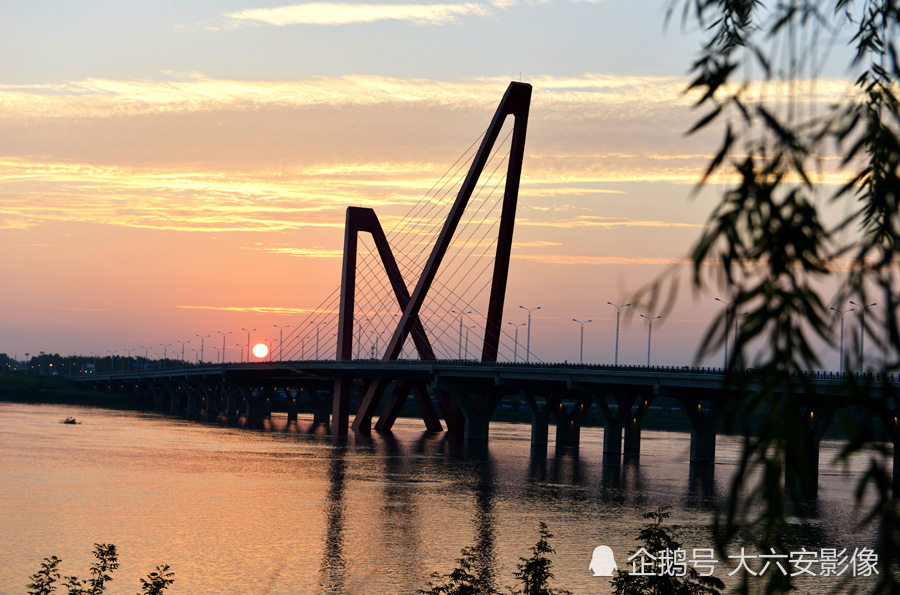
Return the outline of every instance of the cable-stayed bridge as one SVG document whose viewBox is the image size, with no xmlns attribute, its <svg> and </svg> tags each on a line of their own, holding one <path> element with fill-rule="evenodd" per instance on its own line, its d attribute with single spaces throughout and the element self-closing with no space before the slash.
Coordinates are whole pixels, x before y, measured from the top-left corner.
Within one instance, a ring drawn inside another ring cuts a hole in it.
<svg viewBox="0 0 900 595">
<path fill-rule="evenodd" d="M 294 325 L 273 350 L 279 362 L 209 365 L 81 377 L 77 381 L 147 399 L 156 410 L 212 421 L 264 426 L 276 396 L 288 399 L 288 420 L 297 418 L 297 401 L 308 397 L 332 434 L 389 430 L 404 404 L 413 397 L 428 431 L 448 431 L 469 441 L 486 441 L 492 416 L 502 399 L 515 397 L 526 403 L 532 415 L 532 445 L 546 446 L 551 419 L 556 426 L 556 444 L 578 445 L 583 415 L 595 406 L 605 422 L 604 451 L 611 455 L 640 451 L 641 421 L 656 397 L 674 398 L 691 426 L 691 462 L 710 463 L 715 459 L 717 412 L 727 393 L 724 374 L 695 369 L 641 368 L 516 363 L 525 354 L 517 335 L 504 330 L 503 314 L 531 94 L 531 85 L 511 82 L 487 129 L 424 196 L 413 202 L 399 196 L 394 202 L 409 206 L 403 214 L 392 208 L 380 215 L 370 208 L 347 208 L 340 286 Z M 805 432 L 802 474 L 817 476 L 819 443 L 837 408 L 853 404 L 840 378 L 799 376 L 797 380 L 798 419 Z M 885 427 L 894 444 L 894 478 L 899 481 L 897 403 L 882 395 Z M 815 388 L 816 399 L 802 398 L 808 388 Z M 357 406 L 351 423 L 351 404 Z"/>
</svg>

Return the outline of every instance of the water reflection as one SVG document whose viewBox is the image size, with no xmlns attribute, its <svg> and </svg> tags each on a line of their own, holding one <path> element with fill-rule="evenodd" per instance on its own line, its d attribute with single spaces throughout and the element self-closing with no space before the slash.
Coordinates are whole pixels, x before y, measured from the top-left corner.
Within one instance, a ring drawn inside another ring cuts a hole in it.
<svg viewBox="0 0 900 595">
<path fill-rule="evenodd" d="M 683 501 L 684 508 L 706 511 L 713 511 L 718 509 L 717 492 L 715 478 L 715 465 L 706 463 L 690 463 L 687 487 Z"/>
<path fill-rule="evenodd" d="M 328 473 L 328 488 L 324 511 L 326 531 L 323 547 L 323 553 L 320 568 L 320 584 L 324 592 L 328 593 L 341 594 L 345 593 L 346 563 L 344 556 L 343 538 L 344 524 L 344 497 L 346 468 L 347 464 L 345 457 L 347 448 L 346 444 L 336 444 L 332 450 Z"/>
</svg>

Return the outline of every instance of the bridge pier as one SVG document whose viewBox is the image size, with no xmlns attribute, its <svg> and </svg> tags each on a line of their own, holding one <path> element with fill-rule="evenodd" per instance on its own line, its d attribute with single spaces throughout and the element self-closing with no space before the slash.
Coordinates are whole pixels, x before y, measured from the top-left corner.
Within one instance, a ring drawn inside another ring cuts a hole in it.
<svg viewBox="0 0 900 595">
<path fill-rule="evenodd" d="M 256 428 L 266 427 L 271 422 L 272 400 L 271 398 L 273 390 L 271 387 L 261 387 L 256 391 L 256 395 L 251 395 L 248 401 L 248 407 L 247 424 L 249 427 Z"/>
<path fill-rule="evenodd" d="M 792 487 L 797 493 L 806 498 L 813 498 L 817 495 L 818 486 L 820 443 L 828 426 L 833 418 L 835 412 L 834 408 L 808 407 L 801 415 L 800 423 L 803 427 L 802 433 L 799 437 L 800 444 L 795 448 L 788 448 L 786 455 L 784 483 L 786 487 Z"/>
<path fill-rule="evenodd" d="M 617 411 L 613 413 L 610 408 L 606 396 L 594 395 L 594 399 L 598 406 L 604 418 L 603 455 L 622 456 L 622 440 L 623 430 L 627 419 L 631 418 L 631 407 L 637 397 L 632 395 L 614 395 L 613 397 L 618 407 Z"/>
<path fill-rule="evenodd" d="M 705 412 L 698 398 L 683 397 L 679 399 L 679 403 L 691 426 L 690 463 L 714 464 L 715 460 L 716 440 L 716 428 L 718 416 L 718 409 L 713 401 Z"/>
<path fill-rule="evenodd" d="M 320 395 L 319 391 L 315 389 L 303 389 L 304 393 L 311 399 L 314 408 L 313 419 L 313 424 L 329 424 L 331 416 L 331 400 L 329 395 Z"/>
<path fill-rule="evenodd" d="M 632 412 L 630 406 L 628 410 L 628 420 L 624 427 L 624 454 L 629 455 L 640 455 L 640 449 L 642 420 L 654 398 L 653 394 L 639 399 L 637 408 Z"/>
<path fill-rule="evenodd" d="M 149 389 L 153 398 L 153 411 L 156 413 L 160 413 L 164 412 L 164 398 L 165 396 L 162 390 L 154 384 L 150 382 Z"/>
<path fill-rule="evenodd" d="M 554 404 L 553 399 L 545 399 L 543 408 L 539 406 L 533 393 L 529 391 L 523 391 L 527 403 L 532 415 L 531 432 L 531 446 L 547 446 L 549 441 L 549 420 Z"/>
<path fill-rule="evenodd" d="M 237 425 L 239 414 L 239 394 L 236 394 L 236 390 L 241 390 L 233 387 L 224 386 L 225 398 L 225 424 L 229 426 Z"/>
<path fill-rule="evenodd" d="M 434 385 L 433 390 L 448 430 L 447 431 L 448 435 L 458 438 L 464 435 L 466 425 L 465 418 L 460 407 L 451 394 L 451 393 Z"/>
<path fill-rule="evenodd" d="M 169 384 L 167 384 L 167 389 L 170 394 L 170 403 L 169 414 L 173 416 L 181 416 L 181 397 L 180 393 L 182 390 L 183 382 L 182 380 L 182 385 L 173 387 Z"/>
<path fill-rule="evenodd" d="M 182 385 L 187 395 L 187 407 L 185 415 L 186 419 L 193 420 L 197 419 L 198 407 L 198 390 L 196 384 L 190 384 L 185 380 Z"/>
<path fill-rule="evenodd" d="M 500 395 L 479 396 L 456 393 L 455 398 L 465 418 L 464 440 L 468 442 L 477 441 L 487 441 L 489 436 L 489 425 L 490 419 L 502 399 Z"/>
<path fill-rule="evenodd" d="M 289 386 L 285 388 L 288 399 L 287 422 L 289 425 L 293 423 L 296 424 L 298 420 L 298 414 L 299 410 L 298 401 L 303 392 L 303 388 L 298 388 L 295 395 L 291 390 Z"/>
<path fill-rule="evenodd" d="M 205 382 L 201 382 L 200 386 L 205 399 L 204 419 L 208 422 L 213 422 L 217 421 L 219 408 L 218 395 L 216 387 L 210 386 Z"/>
<path fill-rule="evenodd" d="M 350 389 L 353 382 L 352 378 L 339 376 L 335 378 L 333 391 L 331 421 L 330 424 L 331 434 L 335 436 L 347 436 L 349 429 L 349 421 Z"/>
<path fill-rule="evenodd" d="M 580 431 L 582 422 L 586 413 L 589 409 L 591 404 L 591 398 L 586 395 L 578 398 L 570 411 L 567 411 L 563 402 L 560 398 L 558 404 L 552 411 L 556 420 L 556 446 L 579 446 L 580 440 Z"/>
</svg>

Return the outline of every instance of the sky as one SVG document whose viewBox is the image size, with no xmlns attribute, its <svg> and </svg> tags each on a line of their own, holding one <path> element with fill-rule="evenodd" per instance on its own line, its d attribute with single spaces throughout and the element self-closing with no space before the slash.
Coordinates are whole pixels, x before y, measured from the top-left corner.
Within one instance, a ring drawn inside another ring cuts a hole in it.
<svg viewBox="0 0 900 595">
<path fill-rule="evenodd" d="M 172 355 L 196 361 L 202 339 L 205 360 L 245 358 L 246 343 L 286 341 L 289 357 L 313 357 L 313 328 L 320 328 L 320 357 L 332 357 L 334 314 L 328 300 L 339 286 L 345 208 L 373 207 L 389 235 L 486 128 L 510 80 L 530 83 L 533 91 L 504 320 L 508 333 L 501 359 L 521 358 L 526 339 L 509 339 L 532 307 L 531 354 L 537 361 L 579 361 L 581 320 L 585 320 L 584 361 L 609 364 L 615 356 L 616 310 L 607 303 L 628 304 L 640 289 L 676 266 L 681 280 L 673 308 L 652 326 L 652 363 L 663 365 L 720 365 L 719 353 L 696 359 L 701 338 L 728 296 L 726 286 L 691 291 L 685 262 L 714 205 L 716 184 L 696 195 L 695 186 L 720 135 L 715 131 L 685 135 L 698 116 L 686 91 L 690 62 L 697 56 L 699 36 L 675 20 L 666 26 L 666 2 L 658 0 L 451 1 L 432 3 L 208 1 L 94 1 L 5 3 L 0 9 L 0 247 L 5 257 L 0 265 L 0 351 L 21 359 L 25 353 Z M 447 357 L 464 348 L 457 313 L 473 310 L 464 323 L 477 328 L 485 292 L 430 308 L 424 321 Z M 624 364 L 647 363 L 648 317 L 659 315 L 637 302 L 622 315 L 618 358 Z M 388 313 L 372 312 L 363 348 L 389 335 Z M 845 88 L 845 82 L 822 80 L 816 90 L 823 102 Z M 823 345 L 822 360 L 836 369 L 837 353 Z"/>
</svg>

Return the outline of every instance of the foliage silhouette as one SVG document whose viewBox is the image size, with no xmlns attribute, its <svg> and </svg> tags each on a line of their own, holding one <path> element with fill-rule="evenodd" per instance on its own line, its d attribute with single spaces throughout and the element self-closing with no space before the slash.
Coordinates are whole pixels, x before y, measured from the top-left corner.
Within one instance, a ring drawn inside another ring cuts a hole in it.
<svg viewBox="0 0 900 595">
<path fill-rule="evenodd" d="M 549 545 L 549 539 L 553 537 L 543 520 L 539 525 L 539 539 L 532 549 L 532 555 L 528 558 L 520 558 L 514 578 L 521 584 L 521 588 L 515 588 L 508 589 L 512 595 L 572 595 L 569 591 L 549 587 L 549 582 L 555 578 L 551 570 L 553 561 L 547 556 L 554 554 L 555 550 Z"/>
<path fill-rule="evenodd" d="M 719 595 L 718 589 L 724 588 L 722 581 L 712 576 L 702 576 L 695 567 L 686 565 L 684 569 L 684 577 L 672 574 L 637 575 L 624 570 L 617 570 L 611 582 L 615 595 Z M 678 540 L 680 527 L 676 525 L 663 526 L 664 520 L 669 517 L 668 507 L 662 507 L 654 511 L 643 514 L 644 519 L 653 519 L 653 523 L 645 524 L 639 532 L 638 540 L 645 551 L 653 555 L 665 551 L 674 552 L 682 549 L 682 544 Z M 638 550 L 629 551 L 629 556 L 634 555 Z"/>
<path fill-rule="evenodd" d="M 507 587 L 506 591 L 511 595 L 571 595 L 569 591 L 553 588 L 549 584 L 553 579 L 552 562 L 548 556 L 556 552 L 548 543 L 553 536 L 549 531 L 545 523 L 539 522 L 539 540 L 532 548 L 532 555 L 527 558 L 520 558 L 514 577 L 516 581 L 515 587 Z M 471 547 L 461 549 L 461 557 L 457 559 L 457 566 L 448 574 L 433 573 L 427 589 L 417 592 L 424 595 L 499 595 L 485 571 L 477 569 L 479 556 L 478 549 Z"/>
<path fill-rule="evenodd" d="M 64 586 L 68 595 L 104 595 L 108 583 L 112 581 L 112 574 L 119 566 L 117 550 L 115 544 L 102 544 L 96 543 L 93 555 L 96 560 L 90 569 L 90 578 L 84 581 L 73 575 L 65 577 Z M 49 595 L 56 592 L 55 583 L 62 578 L 58 568 L 61 560 L 55 556 L 44 559 L 38 572 L 31 576 L 32 583 L 27 586 L 29 595 Z M 142 595 L 161 595 L 174 581 L 174 573 L 170 571 L 168 565 L 156 566 L 156 571 L 148 575 L 147 579 L 140 579 L 142 586 Z"/>
<path fill-rule="evenodd" d="M 900 73 L 897 54 L 900 7 L 895 0 L 786 0 L 764 4 L 759 0 L 670 0 L 669 17 L 679 10 L 683 24 L 705 30 L 705 40 L 688 89 L 702 114 L 688 133 L 718 126 L 723 136 L 701 179 L 700 186 L 714 181 L 727 186 L 692 252 L 695 287 L 724 286 L 733 305 L 725 309 L 703 338 L 701 357 L 721 345 L 739 313 L 743 327 L 728 361 L 730 396 L 722 405 L 723 419 L 746 438 L 726 509 L 715 518 L 717 545 L 721 551 L 739 539 L 752 538 L 759 547 L 799 543 L 796 525 L 789 522 L 789 510 L 801 510 L 816 486 L 809 464 L 819 452 L 804 439 L 844 403 L 817 392 L 816 385 L 798 377 L 798 371 L 819 369 L 818 343 L 835 344 L 835 324 L 847 301 L 856 300 L 861 325 L 884 351 L 883 361 L 864 363 L 863 333 L 850 360 L 860 374 L 847 373 L 844 387 L 867 420 L 882 420 L 898 449 L 897 411 L 887 407 L 898 396 L 887 375 L 900 369 L 900 329 L 897 314 L 900 292 L 895 280 L 900 252 L 900 105 L 895 94 Z M 900 514 L 894 493 L 900 491 L 887 449 L 873 441 L 869 425 L 848 422 L 850 438 L 837 459 L 842 462 L 862 452 L 869 465 L 856 487 L 856 500 L 865 524 L 876 527 L 879 557 L 886 562 L 873 593 L 899 593 Z M 845 61 L 851 75 L 845 83 L 820 78 L 849 33 L 851 50 Z M 764 589 L 771 593 L 788 591 L 793 586 L 772 574 Z M 662 298 L 668 279 L 662 279 L 647 296 L 651 304 Z M 753 342 L 766 346 L 751 359 L 747 346 Z M 755 434 L 744 424 L 762 419 Z M 745 579 L 739 591 L 751 591 Z"/>
<path fill-rule="evenodd" d="M 478 551 L 473 546 L 461 549 L 461 557 L 457 559 L 457 566 L 448 574 L 433 573 L 427 590 L 421 590 L 417 592 L 424 595 L 494 595 L 498 593 L 491 585 L 490 579 L 483 571 L 476 568 L 478 559 Z M 435 581 L 445 581 L 441 584 L 435 584 Z"/>
</svg>

